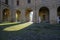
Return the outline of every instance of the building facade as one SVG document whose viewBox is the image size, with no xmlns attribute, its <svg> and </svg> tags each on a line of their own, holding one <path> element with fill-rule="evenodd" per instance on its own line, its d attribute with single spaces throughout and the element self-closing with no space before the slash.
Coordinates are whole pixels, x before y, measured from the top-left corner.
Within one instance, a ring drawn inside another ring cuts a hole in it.
<svg viewBox="0 0 60 40">
<path fill-rule="evenodd" d="M 5 21 L 10 22 L 17 22 L 15 21 L 20 22 L 29 22 L 30 20 L 29 14 L 32 12 L 33 12 L 33 15 L 32 22 L 36 23 L 47 22 L 52 23 L 50 24 L 55 24 L 60 22 L 60 0 L 0 0 L 0 22 L 7 22 Z"/>
</svg>

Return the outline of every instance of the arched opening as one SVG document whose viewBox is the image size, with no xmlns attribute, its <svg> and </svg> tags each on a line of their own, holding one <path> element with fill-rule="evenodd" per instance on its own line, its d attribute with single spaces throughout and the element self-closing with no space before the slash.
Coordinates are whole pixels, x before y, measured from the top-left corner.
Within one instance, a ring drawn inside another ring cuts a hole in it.
<svg viewBox="0 0 60 40">
<path fill-rule="evenodd" d="M 2 18 L 3 22 L 6 22 L 10 20 L 10 10 L 6 8 L 6 9 L 3 10 L 3 15 L 2 13 L 3 19 Z"/>
<path fill-rule="evenodd" d="M 39 23 L 42 22 L 49 22 L 49 9 L 45 7 L 43 7 L 39 9 Z"/>
<path fill-rule="evenodd" d="M 57 10 L 57 23 L 60 23 L 60 7 L 58 7 Z"/>
<path fill-rule="evenodd" d="M 21 18 L 21 13 L 18 9 L 16 12 L 16 22 L 20 22 Z"/>
<path fill-rule="evenodd" d="M 9 5 L 8 4 L 8 0 L 5 0 L 5 4 Z"/>
<path fill-rule="evenodd" d="M 26 9 L 26 13 L 25 16 L 26 22 L 32 22 L 33 20 L 33 13 L 32 9 Z"/>
</svg>

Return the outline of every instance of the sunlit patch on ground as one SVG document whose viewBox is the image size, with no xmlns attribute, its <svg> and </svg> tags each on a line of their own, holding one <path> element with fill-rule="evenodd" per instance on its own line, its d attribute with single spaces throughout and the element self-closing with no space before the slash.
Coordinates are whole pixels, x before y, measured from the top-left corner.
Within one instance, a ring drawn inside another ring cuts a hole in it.
<svg viewBox="0 0 60 40">
<path fill-rule="evenodd" d="M 3 31 L 17 31 L 25 28 L 32 24 L 32 22 L 29 22 L 21 24 L 8 27 L 3 29 Z"/>
<path fill-rule="evenodd" d="M 0 26 L 3 25 L 15 24 L 19 22 L 14 22 L 12 23 L 1 23 Z"/>
<path fill-rule="evenodd" d="M 60 40 L 60 24 L 55 24 L 53 25 L 45 23 L 39 23 L 41 24 L 37 23 L 33 23 L 29 22 L 27 23 L 22 23 L 24 24 L 19 23 L 15 23 L 11 24 L 6 23 L 6 25 L 0 25 L 0 40 Z M 4 23 L 3 22 L 3 24 L 4 24 Z M 22 29 L 22 30 L 21 31 L 21 29 Z M 2 32 L 2 30 L 3 30 L 3 31 Z"/>
</svg>

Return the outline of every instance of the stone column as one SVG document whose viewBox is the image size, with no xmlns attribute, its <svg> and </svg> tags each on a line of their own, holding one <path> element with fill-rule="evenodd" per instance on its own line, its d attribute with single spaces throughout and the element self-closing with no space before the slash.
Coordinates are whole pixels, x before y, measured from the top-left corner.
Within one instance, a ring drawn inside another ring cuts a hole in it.
<svg viewBox="0 0 60 40">
<path fill-rule="evenodd" d="M 21 12 L 19 15 L 19 22 L 21 22 Z"/>
<path fill-rule="evenodd" d="M 12 16 L 11 11 L 9 8 L 9 14 L 8 21 L 11 22 L 11 14 Z"/>
<path fill-rule="evenodd" d="M 16 22 L 16 10 L 15 9 L 11 9 L 11 20 L 12 22 Z"/>
<path fill-rule="evenodd" d="M 38 15 L 39 11 L 38 9 L 34 10 L 33 11 L 33 22 L 35 23 L 39 23 L 39 19 L 38 21 L 39 17 Z"/>
<path fill-rule="evenodd" d="M 3 18 L 2 20 L 3 15 L 2 17 L 3 12 L 2 14 L 2 9 L 0 9 L 0 22 L 2 22 Z"/>
<path fill-rule="evenodd" d="M 21 11 L 21 22 L 25 22 L 25 10 L 23 8 Z"/>
<path fill-rule="evenodd" d="M 57 22 L 57 9 L 55 8 L 51 8 L 50 11 L 50 15 L 49 13 L 50 17 L 50 24 L 56 24 Z"/>
</svg>

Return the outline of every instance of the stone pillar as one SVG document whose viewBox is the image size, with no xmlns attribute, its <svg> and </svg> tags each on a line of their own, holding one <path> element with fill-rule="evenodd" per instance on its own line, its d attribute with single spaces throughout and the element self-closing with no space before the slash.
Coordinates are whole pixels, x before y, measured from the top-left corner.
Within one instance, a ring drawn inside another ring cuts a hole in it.
<svg viewBox="0 0 60 40">
<path fill-rule="evenodd" d="M 39 11 L 38 9 L 34 10 L 33 11 L 33 22 L 35 23 L 39 23 L 39 19 L 38 21 L 39 17 L 38 15 Z"/>
<path fill-rule="evenodd" d="M 12 9 L 11 10 L 11 22 L 16 22 L 16 10 Z"/>
<path fill-rule="evenodd" d="M 0 9 L 0 22 L 2 22 L 2 9 Z"/>
<path fill-rule="evenodd" d="M 25 10 L 23 8 L 21 11 L 21 22 L 25 22 Z"/>
<path fill-rule="evenodd" d="M 9 14 L 8 21 L 11 22 L 11 17 L 12 13 L 11 15 L 11 10 L 9 10 Z"/>
<path fill-rule="evenodd" d="M 21 12 L 19 15 L 19 22 L 21 22 Z"/>
<path fill-rule="evenodd" d="M 51 8 L 50 11 L 49 16 L 50 14 L 50 24 L 56 24 L 57 22 L 57 9 L 55 8 Z"/>
</svg>

